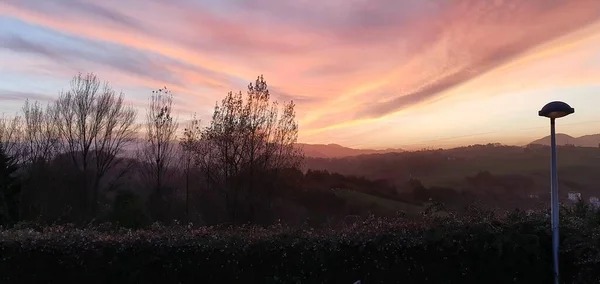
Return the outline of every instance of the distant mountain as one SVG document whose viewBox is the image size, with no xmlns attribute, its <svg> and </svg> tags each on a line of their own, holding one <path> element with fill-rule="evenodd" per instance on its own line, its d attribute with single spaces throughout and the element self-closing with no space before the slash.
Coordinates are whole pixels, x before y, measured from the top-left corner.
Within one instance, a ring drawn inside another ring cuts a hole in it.
<svg viewBox="0 0 600 284">
<path fill-rule="evenodd" d="M 313 144 L 297 143 L 296 147 L 303 149 L 305 156 L 313 158 L 339 158 L 348 157 L 371 154 L 380 154 L 396 152 L 405 152 L 401 149 L 394 149 L 392 148 L 383 150 L 365 149 L 357 149 L 345 147 L 337 144 Z M 123 148 L 123 151 L 128 155 L 135 155 L 140 146 L 144 145 L 144 140 L 139 139 Z M 173 143 L 177 145 L 179 143 L 175 142 Z"/>
<path fill-rule="evenodd" d="M 582 147 L 599 147 L 600 143 L 600 134 L 587 135 L 579 137 L 573 137 L 567 134 L 557 133 L 556 136 L 556 141 L 557 145 L 567 145 L 569 144 Z M 551 140 L 550 136 L 546 136 L 546 137 L 536 140 L 530 143 L 531 144 L 550 145 Z"/>
<path fill-rule="evenodd" d="M 297 146 L 303 149 L 304 153 L 307 157 L 320 158 L 338 158 L 371 154 L 379 154 L 395 152 L 403 152 L 403 149 L 387 149 L 383 150 L 363 149 L 355 149 L 346 147 L 336 144 L 310 144 L 298 143 Z"/>
</svg>

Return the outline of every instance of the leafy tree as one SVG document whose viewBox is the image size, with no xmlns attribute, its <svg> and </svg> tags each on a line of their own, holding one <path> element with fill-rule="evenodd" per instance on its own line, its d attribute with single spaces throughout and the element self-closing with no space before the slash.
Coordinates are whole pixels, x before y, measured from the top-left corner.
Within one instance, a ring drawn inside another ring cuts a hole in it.
<svg viewBox="0 0 600 284">
<path fill-rule="evenodd" d="M 20 186 L 16 174 L 18 169 L 12 157 L 8 156 L 2 143 L 0 143 L 0 224 L 13 224 L 19 220 L 19 208 Z"/>
<path fill-rule="evenodd" d="M 277 102 L 271 102 L 271 96 L 263 76 L 259 76 L 254 83 L 249 84 L 245 101 L 241 92 L 235 93 L 231 92 L 216 106 L 210 123 L 202 133 L 199 160 L 210 188 L 217 190 L 223 194 L 230 220 L 234 222 L 242 221 L 242 215 L 250 220 L 254 219 L 257 207 L 269 207 L 278 187 L 282 186 L 281 170 L 291 168 L 299 168 L 303 157 L 302 152 L 293 146 L 297 142 L 298 130 L 293 101 L 284 105 L 280 115 Z"/>
</svg>

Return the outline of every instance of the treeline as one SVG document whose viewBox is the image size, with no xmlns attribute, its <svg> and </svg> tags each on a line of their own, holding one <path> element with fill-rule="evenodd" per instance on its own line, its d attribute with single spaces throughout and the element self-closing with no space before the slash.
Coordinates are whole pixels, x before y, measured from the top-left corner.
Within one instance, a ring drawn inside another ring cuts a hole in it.
<svg viewBox="0 0 600 284">
<path fill-rule="evenodd" d="M 296 181 L 288 176 L 292 173 L 298 173 L 304 154 L 294 146 L 297 139 L 298 129 L 293 101 L 279 106 L 276 101 L 272 101 L 266 81 L 261 75 L 249 85 L 245 94 L 230 92 L 215 106 L 211 121 L 203 123 L 194 117 L 189 123 L 179 123 L 173 109 L 173 94 L 165 87 L 152 92 L 143 120 L 134 107 L 128 105 L 123 94 L 116 91 L 106 82 L 102 82 L 95 74 L 80 74 L 73 77 L 69 87 L 60 93 L 56 101 L 45 103 L 26 101 L 17 116 L 5 117 L 0 121 L 0 224 L 12 224 L 21 221 L 63 222 L 117 221 L 133 225 L 153 221 L 181 220 L 200 223 L 219 222 L 237 223 L 256 222 L 269 222 L 276 218 L 274 203 L 285 189 L 297 187 Z"/>
<path fill-rule="evenodd" d="M 539 198 L 532 198 L 531 189 L 535 187 L 535 182 L 531 177 L 522 175 L 494 175 L 487 171 L 482 171 L 473 176 L 466 176 L 462 181 L 460 187 L 440 186 L 432 186 L 426 187 L 420 180 L 413 178 L 408 181 L 404 187 L 405 190 L 399 193 L 402 198 L 415 202 L 425 202 L 429 201 L 442 202 L 447 206 L 455 210 L 459 210 L 466 207 L 475 202 L 500 210 L 529 209 L 543 203 Z"/>
<path fill-rule="evenodd" d="M 448 174 L 448 172 L 460 174 L 460 178 L 484 170 L 492 170 L 484 161 L 500 162 L 504 163 L 509 159 L 522 160 L 526 152 L 524 148 L 490 143 L 485 145 L 474 145 L 449 149 L 425 149 L 414 151 L 356 156 L 336 159 L 306 157 L 305 168 L 328 170 L 346 175 L 362 175 L 372 179 L 384 179 L 402 183 L 412 178 L 434 177 Z M 474 172 L 468 172 L 474 167 Z M 548 151 L 542 151 L 547 155 Z"/>
</svg>

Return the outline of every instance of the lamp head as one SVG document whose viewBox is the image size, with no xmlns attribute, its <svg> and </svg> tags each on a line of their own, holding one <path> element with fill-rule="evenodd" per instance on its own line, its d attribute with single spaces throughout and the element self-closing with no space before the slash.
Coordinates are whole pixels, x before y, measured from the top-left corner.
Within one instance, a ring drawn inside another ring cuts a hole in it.
<svg viewBox="0 0 600 284">
<path fill-rule="evenodd" d="M 574 108 L 571 107 L 567 104 L 563 102 L 559 101 L 554 101 L 547 104 L 538 112 L 539 116 L 547 117 L 548 118 L 560 118 L 568 115 L 574 113 Z"/>
</svg>

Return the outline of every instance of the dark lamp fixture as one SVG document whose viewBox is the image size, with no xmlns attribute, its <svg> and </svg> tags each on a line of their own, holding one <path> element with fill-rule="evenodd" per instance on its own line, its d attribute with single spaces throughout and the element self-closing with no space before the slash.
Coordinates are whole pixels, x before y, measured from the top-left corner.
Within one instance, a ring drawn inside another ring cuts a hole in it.
<svg viewBox="0 0 600 284">
<path fill-rule="evenodd" d="M 538 112 L 539 116 L 543 116 L 549 118 L 560 118 L 568 115 L 574 113 L 574 108 L 570 107 L 569 105 L 563 102 L 558 101 L 554 101 L 547 104 Z"/>
</svg>

